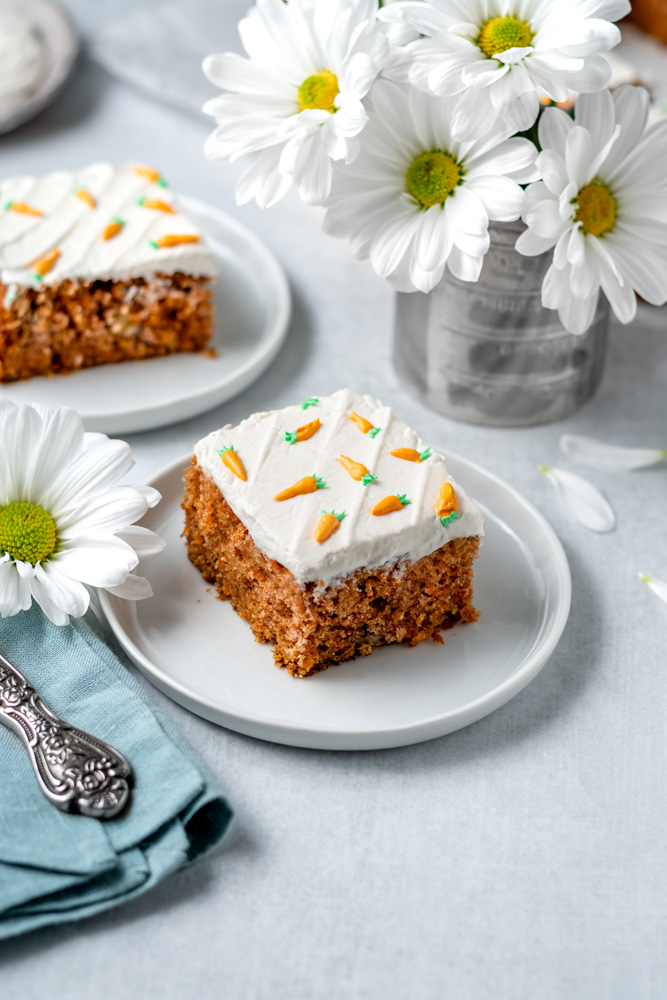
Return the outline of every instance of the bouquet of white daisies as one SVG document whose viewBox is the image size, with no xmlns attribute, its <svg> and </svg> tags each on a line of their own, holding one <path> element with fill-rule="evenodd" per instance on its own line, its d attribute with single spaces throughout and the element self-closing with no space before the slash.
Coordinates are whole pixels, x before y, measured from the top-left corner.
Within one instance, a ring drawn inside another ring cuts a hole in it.
<svg viewBox="0 0 667 1000">
<path fill-rule="evenodd" d="M 226 92 L 204 106 L 218 124 L 205 145 L 208 157 L 230 159 L 257 154 L 238 181 L 237 200 L 271 207 L 294 187 L 307 204 L 326 206 L 325 231 L 349 239 L 352 255 L 365 259 L 398 290 L 429 292 L 447 269 L 462 280 L 477 281 L 490 243 L 489 223 L 523 219 L 526 227 L 516 246 L 522 255 L 554 254 L 543 287 L 543 306 L 557 310 L 566 329 L 582 334 L 592 323 L 601 289 L 621 323 L 631 322 L 637 310 L 636 292 L 653 305 L 667 302 L 667 121 L 646 130 L 650 99 L 645 89 L 627 86 L 609 93 L 611 69 L 604 57 L 621 39 L 615 22 L 630 12 L 629 0 L 409 0 L 379 7 L 377 0 L 258 0 L 238 26 L 246 56 L 230 52 L 208 57 L 203 68 L 209 79 Z M 573 115 L 557 106 L 578 93 Z"/>
</svg>

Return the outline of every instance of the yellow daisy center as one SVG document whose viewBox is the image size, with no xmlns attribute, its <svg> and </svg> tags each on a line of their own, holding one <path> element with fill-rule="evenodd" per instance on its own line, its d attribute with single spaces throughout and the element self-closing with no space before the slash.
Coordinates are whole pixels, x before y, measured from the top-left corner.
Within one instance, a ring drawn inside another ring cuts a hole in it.
<svg viewBox="0 0 667 1000">
<path fill-rule="evenodd" d="M 577 209 L 574 221 L 582 223 L 582 231 L 586 234 L 590 234 L 599 237 L 612 230 L 615 224 L 617 209 L 617 204 L 615 198 L 606 186 L 599 182 L 595 181 L 580 190 L 576 200 Z"/>
<path fill-rule="evenodd" d="M 485 55 L 489 58 L 498 53 L 504 52 L 515 47 L 525 47 L 531 45 L 533 34 L 528 24 L 513 16 L 492 18 L 484 24 L 477 40 L 477 45 Z"/>
<path fill-rule="evenodd" d="M 300 110 L 315 109 L 324 110 L 331 113 L 335 113 L 334 101 L 339 92 L 337 76 L 329 70 L 324 70 L 307 78 L 301 85 L 298 91 L 298 99 Z"/>
<path fill-rule="evenodd" d="M 439 150 L 419 154 L 413 161 L 406 174 L 406 190 L 422 208 L 427 209 L 437 204 L 442 204 L 460 183 L 463 176 L 463 169 L 450 154 Z"/>
<path fill-rule="evenodd" d="M 26 502 L 14 502 L 0 510 L 0 554 L 8 554 L 12 559 L 27 562 L 34 566 L 39 562 L 45 560 L 55 551 L 57 540 L 55 523 L 49 513 L 38 505 Z"/>
</svg>

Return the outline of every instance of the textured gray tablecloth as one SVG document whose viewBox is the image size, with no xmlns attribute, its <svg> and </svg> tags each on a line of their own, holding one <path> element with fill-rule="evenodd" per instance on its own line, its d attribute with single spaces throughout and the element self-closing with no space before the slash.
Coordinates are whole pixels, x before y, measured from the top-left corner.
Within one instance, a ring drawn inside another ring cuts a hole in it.
<svg viewBox="0 0 667 1000">
<path fill-rule="evenodd" d="M 667 994 L 666 669 L 667 609 L 636 580 L 638 570 L 667 578 L 667 467 L 623 477 L 595 476 L 618 510 L 619 527 L 612 535 L 595 536 L 572 522 L 535 466 L 562 461 L 557 442 L 563 430 L 587 433 L 627 444 L 667 445 L 667 314 L 645 310 L 633 328 L 614 331 L 605 382 L 594 403 L 564 424 L 522 431 L 491 430 L 457 424 L 427 411 L 401 388 L 389 362 L 392 298 L 387 286 L 319 230 L 319 213 L 289 200 L 267 213 L 234 207 L 232 188 L 238 169 L 205 161 L 200 153 L 208 125 L 199 119 L 150 102 L 87 62 L 51 112 L 0 142 L 1 171 L 40 171 L 99 158 L 146 161 L 163 168 L 174 187 L 210 201 L 252 226 L 283 261 L 293 286 L 295 313 L 287 344 L 270 371 L 238 399 L 189 422 L 131 438 L 140 477 L 147 477 L 211 428 L 258 410 L 351 383 L 386 400 L 427 439 L 456 450 L 510 481 L 545 513 L 563 541 L 572 569 L 574 592 L 570 623 L 550 663 L 523 693 L 494 715 L 450 737 L 405 749 L 367 753 L 316 752 L 271 745 L 216 728 L 149 691 L 220 778 L 237 815 L 237 824 L 222 852 L 172 879 L 140 902 L 80 925 L 39 934 L 0 947 L 0 996 L 5 1000 L 174 1000 L 184 998 L 251 1000 L 661 1000 Z M 115 5 L 69 0 L 89 32 Z M 211 47 L 232 47 L 233 37 Z"/>
</svg>

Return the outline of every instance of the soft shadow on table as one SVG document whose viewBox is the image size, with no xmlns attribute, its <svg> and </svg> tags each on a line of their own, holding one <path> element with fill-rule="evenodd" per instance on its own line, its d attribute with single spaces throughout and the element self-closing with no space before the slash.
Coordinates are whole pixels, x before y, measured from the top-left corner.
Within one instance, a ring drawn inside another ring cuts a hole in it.
<svg viewBox="0 0 667 1000">
<path fill-rule="evenodd" d="M 92 941 L 107 934 L 117 925 L 127 926 L 138 920 L 142 920 L 154 913 L 168 914 L 191 902 L 203 900 L 206 895 L 220 892 L 226 866 L 257 852 L 257 846 L 237 816 L 228 834 L 221 845 L 200 861 L 168 878 L 146 894 L 93 917 L 41 929 L 19 937 L 0 942 L 0 968 L 33 956 L 38 952 L 44 952 L 61 947 L 63 943 L 74 936 Z M 216 863 L 223 854 L 224 864 Z"/>
<path fill-rule="evenodd" d="M 157 455 L 173 441 L 175 429 L 188 432 L 192 445 L 201 437 L 212 429 L 229 423 L 236 424 L 253 412 L 267 410 L 267 401 L 279 395 L 285 385 L 293 381 L 301 371 L 307 369 L 314 346 L 314 327 L 312 311 L 306 301 L 290 282 L 292 301 L 292 315 L 285 342 L 274 361 L 259 379 L 239 395 L 215 408 L 178 424 L 171 424 L 151 431 L 151 442 Z M 169 457 L 156 463 L 156 467 L 177 456 L 170 450 Z M 132 444 L 133 434 L 123 433 L 121 437 Z"/>
<path fill-rule="evenodd" d="M 51 133 L 67 129 L 73 124 L 84 122 L 95 114 L 101 97 L 108 88 L 108 74 L 83 51 L 78 57 L 71 75 L 64 87 L 56 99 L 35 117 L 10 133 L 0 138 L 0 149 L 9 145 L 13 137 L 22 142 L 27 139 L 38 140 L 47 139 Z"/>
</svg>

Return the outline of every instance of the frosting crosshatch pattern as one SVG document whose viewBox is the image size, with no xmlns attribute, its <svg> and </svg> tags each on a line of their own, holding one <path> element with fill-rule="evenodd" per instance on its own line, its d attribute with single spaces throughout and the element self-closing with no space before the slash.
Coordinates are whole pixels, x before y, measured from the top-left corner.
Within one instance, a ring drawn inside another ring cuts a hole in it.
<svg viewBox="0 0 667 1000">
<path fill-rule="evenodd" d="M 211 277 L 217 276 L 218 267 L 200 232 L 179 209 L 178 202 L 157 169 L 137 165 L 114 166 L 107 163 L 97 163 L 77 171 L 60 170 L 42 177 L 15 176 L 0 183 L 0 284 L 39 288 L 43 284 L 57 284 L 67 278 L 82 280 L 125 280 L 159 273 L 172 274 L 179 272 Z"/>
<path fill-rule="evenodd" d="M 301 584 L 313 581 L 327 584 L 362 567 L 373 568 L 398 559 L 416 560 L 433 552 L 451 540 L 483 535 L 483 522 L 480 510 L 448 473 L 445 459 L 377 399 L 344 389 L 324 398 L 314 397 L 281 410 L 254 414 L 235 427 L 227 426 L 208 435 L 196 444 L 195 455 L 200 468 L 212 479 L 262 552 L 284 565 Z M 241 466 L 245 479 L 237 473 Z"/>
</svg>

